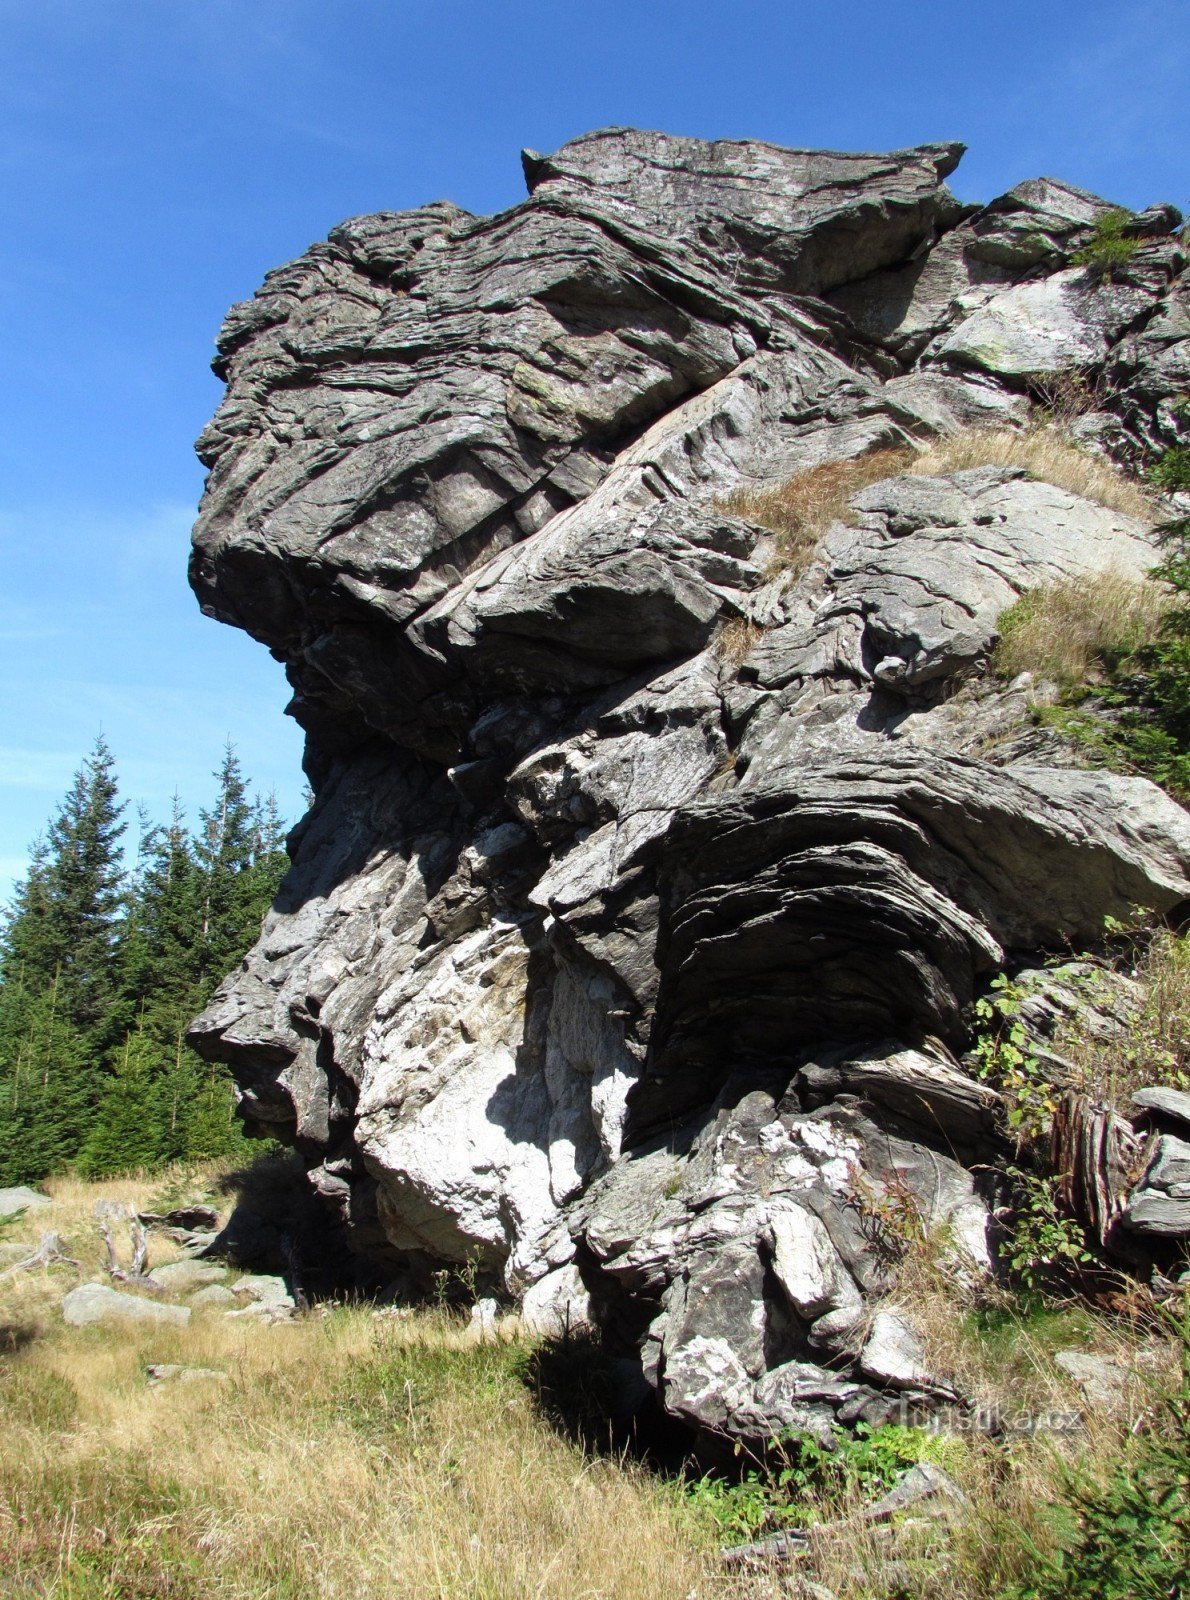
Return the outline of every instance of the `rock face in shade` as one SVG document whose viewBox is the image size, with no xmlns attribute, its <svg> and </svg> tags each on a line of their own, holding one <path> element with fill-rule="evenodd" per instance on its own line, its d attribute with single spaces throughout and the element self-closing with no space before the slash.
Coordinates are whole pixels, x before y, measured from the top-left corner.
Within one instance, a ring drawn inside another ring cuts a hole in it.
<svg viewBox="0 0 1190 1600">
<path fill-rule="evenodd" d="M 728 496 L 822 464 L 972 426 L 1023 424 L 1039 379 L 1057 368 L 1106 377 L 1112 407 L 1079 420 L 1084 436 L 1133 464 L 1180 439 L 1190 328 L 1176 213 L 1146 212 L 1136 255 L 1110 282 L 1070 263 L 1108 203 L 1049 179 L 1029 180 L 983 209 L 960 205 L 945 186 L 961 145 L 857 156 L 609 129 L 524 160 L 530 198 L 492 218 L 440 204 L 346 221 L 229 314 L 218 343 L 227 396 L 199 444 L 210 474 L 194 539 L 192 582 L 206 612 L 246 629 L 285 662 L 317 799 L 291 838 L 293 866 L 255 948 L 193 1027 L 199 1050 L 232 1063 L 248 1121 L 294 1143 L 356 1250 L 394 1277 L 466 1264 L 537 1327 L 594 1321 L 674 1416 L 709 1434 L 751 1437 L 880 1415 L 901 1395 L 937 1392 L 871 1245 L 872 1206 L 898 1194 L 953 1239 L 958 1271 L 986 1261 L 986 1210 L 976 1173 L 996 1141 L 996 1096 L 962 1067 L 973 1000 L 1003 966 L 1035 961 L 1140 904 L 1167 911 L 1190 895 L 1190 826 L 1183 811 L 1146 781 L 1075 771 L 1059 740 L 1030 728 L 1027 690 L 982 680 L 1002 611 L 1032 584 L 1152 566 L 1153 527 L 1007 468 L 893 477 L 862 490 L 794 584 L 772 578 L 772 534 L 724 508 Z"/>
</svg>

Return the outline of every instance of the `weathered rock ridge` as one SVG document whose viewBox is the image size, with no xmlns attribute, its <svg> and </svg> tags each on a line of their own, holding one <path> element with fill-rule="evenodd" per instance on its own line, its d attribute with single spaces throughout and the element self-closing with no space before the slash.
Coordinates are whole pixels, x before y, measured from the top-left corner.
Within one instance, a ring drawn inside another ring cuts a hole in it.
<svg viewBox="0 0 1190 1600">
<path fill-rule="evenodd" d="M 816 465 L 979 425 L 1017 426 L 1055 371 L 1084 374 L 1107 399 L 1077 423 L 1088 443 L 1133 464 L 1178 441 L 1190 368 L 1190 294 L 1171 207 L 1138 216 L 1139 249 L 1110 279 L 1070 264 L 1107 202 L 1046 178 L 1024 183 L 984 208 L 960 205 L 945 186 L 961 145 L 849 156 L 609 129 L 524 161 L 530 198 L 492 218 L 440 204 L 346 221 L 227 316 L 216 362 L 228 392 L 198 446 L 210 473 L 195 537 L 191 579 L 204 611 L 246 629 L 285 662 L 317 800 L 290 840 L 294 865 L 256 947 L 193 1028 L 198 1049 L 233 1064 L 248 1121 L 295 1143 L 358 1250 L 396 1274 L 466 1263 L 538 1321 L 592 1314 L 679 1419 L 747 1437 L 879 1413 L 892 1392 L 932 1392 L 911 1332 L 888 1304 L 865 1204 L 904 1193 L 976 1263 L 986 1260 L 988 1212 L 973 1172 L 995 1138 L 995 1095 L 962 1067 L 972 1001 L 997 971 L 1087 938 L 1138 904 L 1167 912 L 1190 896 L 1190 818 L 1147 781 L 1078 771 L 1023 716 L 1028 691 L 982 681 L 1001 612 L 1031 584 L 1153 565 L 1152 527 L 1006 467 L 888 479 L 862 491 L 795 583 L 774 576 L 769 531 L 722 508 L 731 490 L 763 488 Z M 729 622 L 751 631 L 742 662 L 720 640 Z"/>
</svg>

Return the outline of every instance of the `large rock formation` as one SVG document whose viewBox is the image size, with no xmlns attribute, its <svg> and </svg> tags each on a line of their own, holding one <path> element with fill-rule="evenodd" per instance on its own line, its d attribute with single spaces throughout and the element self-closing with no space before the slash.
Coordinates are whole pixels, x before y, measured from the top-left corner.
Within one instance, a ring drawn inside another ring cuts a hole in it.
<svg viewBox="0 0 1190 1600">
<path fill-rule="evenodd" d="M 1024 183 L 982 210 L 960 205 L 944 185 L 960 145 L 848 156 L 611 129 L 524 161 L 531 197 L 498 217 L 472 217 L 445 203 L 347 221 L 230 313 L 218 342 L 227 396 L 198 446 L 211 471 L 194 540 L 192 581 L 204 611 L 248 630 L 286 663 L 317 800 L 292 837 L 293 867 L 256 947 L 194 1027 L 196 1045 L 233 1066 L 248 1121 L 294 1143 L 359 1251 L 395 1274 L 463 1264 L 540 1320 L 587 1306 L 676 1416 L 713 1432 L 750 1436 L 880 1413 L 890 1393 L 931 1391 L 911 1332 L 887 1304 L 872 1220 L 899 1203 L 948 1228 L 957 1256 L 986 1260 L 987 1209 L 973 1172 L 995 1138 L 995 1095 L 962 1068 L 972 1000 L 999 969 L 1084 939 L 1138 904 L 1167 911 L 1190 894 L 1190 818 L 1148 782 L 1085 772 L 1026 725 L 1024 692 L 979 685 L 1003 609 L 1032 584 L 1152 565 L 1152 528 L 1010 468 L 891 478 L 862 490 L 796 583 L 773 576 L 770 532 L 724 509 L 725 497 L 819 465 L 977 425 L 1017 426 L 1056 370 L 1086 374 L 1110 400 L 1078 422 L 1087 441 L 1133 463 L 1177 440 L 1190 357 L 1190 297 L 1169 207 L 1138 217 L 1139 249 L 1110 279 L 1069 263 L 1107 203 L 1048 179 Z M 731 622 L 752 641 L 742 662 L 720 637 Z"/>
</svg>

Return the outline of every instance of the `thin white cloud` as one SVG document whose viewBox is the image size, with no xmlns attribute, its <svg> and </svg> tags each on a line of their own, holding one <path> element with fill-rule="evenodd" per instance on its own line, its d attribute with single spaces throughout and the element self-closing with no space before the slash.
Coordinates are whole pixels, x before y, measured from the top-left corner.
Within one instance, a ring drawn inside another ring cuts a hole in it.
<svg viewBox="0 0 1190 1600">
<path fill-rule="evenodd" d="M 65 789 L 79 765 L 80 753 L 39 749 L 12 745 L 0 745 L 0 788 L 35 789 L 51 790 L 57 792 Z"/>
</svg>

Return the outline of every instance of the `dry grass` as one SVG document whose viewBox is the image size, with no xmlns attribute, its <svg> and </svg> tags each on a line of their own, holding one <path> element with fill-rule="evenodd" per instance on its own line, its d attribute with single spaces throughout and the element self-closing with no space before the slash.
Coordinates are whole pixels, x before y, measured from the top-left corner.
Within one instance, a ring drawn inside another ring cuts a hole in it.
<svg viewBox="0 0 1190 1600">
<path fill-rule="evenodd" d="M 66 1329 L 57 1304 L 74 1276 L 59 1268 L 0 1281 L 0 1505 L 0 1594 L 64 1600 L 342 1600 L 758 1600 L 805 1593 L 797 1575 L 728 1575 L 718 1561 L 714 1524 L 695 1502 L 629 1463 L 588 1457 L 545 1425 L 522 1378 L 527 1348 L 513 1336 L 484 1341 L 445 1313 L 376 1317 L 368 1307 L 345 1307 L 275 1328 L 196 1313 L 185 1329 Z M 1029 1570 L 1022 1530 L 1042 1548 L 1051 1544 L 1056 1452 L 1109 1461 L 1149 1394 L 1143 1384 L 1118 1414 L 1090 1414 L 1086 1434 L 994 1439 L 980 1433 L 954 1436 L 943 1459 L 970 1501 L 943 1533 L 929 1520 L 886 1530 L 849 1515 L 862 1509 L 834 1498 L 805 1509 L 837 1523 L 817 1530 L 799 1570 L 848 1600 L 912 1593 L 921 1600 L 991 1600 Z M 980 1401 L 1007 1411 L 1070 1411 L 1080 1397 L 1052 1362 L 1054 1348 L 1081 1346 L 1139 1362 L 1142 1344 L 1083 1312 L 980 1321 L 938 1242 L 920 1241 L 899 1266 L 896 1296 L 924 1335 L 933 1368 Z M 54 1212 L 24 1218 L 4 1239 L 54 1226 L 87 1268 L 98 1260 L 92 1210 L 96 1198 L 145 1203 L 145 1185 L 59 1183 Z M 172 1361 L 221 1369 L 227 1382 L 148 1388 L 145 1364 Z"/>
<path fill-rule="evenodd" d="M 750 618 L 738 617 L 726 623 L 715 639 L 715 647 L 720 659 L 736 667 L 741 665 L 757 642 L 764 634 L 764 629 Z"/>
<path fill-rule="evenodd" d="M 850 499 L 867 485 L 904 473 L 934 476 L 985 466 L 1020 467 L 1030 475 L 1138 519 L 1153 520 L 1153 506 L 1145 492 L 1103 460 L 1072 444 L 1060 425 L 1047 423 L 1024 430 L 967 428 L 920 449 L 882 449 L 852 459 L 826 462 L 797 474 L 776 487 L 758 490 L 738 489 L 720 502 L 720 508 L 768 527 L 778 538 L 774 568 L 795 579 L 809 566 L 823 533 L 835 522 L 847 522 Z"/>
<path fill-rule="evenodd" d="M 1041 426 L 1023 430 L 1001 429 L 967 429 L 935 441 L 917 459 L 912 470 L 929 476 L 988 466 L 1022 467 L 1030 476 L 1144 521 L 1153 520 L 1152 502 L 1138 484 L 1126 478 L 1103 459 L 1075 446 L 1057 427 Z"/>
<path fill-rule="evenodd" d="M 0 1588 L 5 1595 L 119 1600 L 255 1600 L 317 1596 L 321 1600 L 420 1600 L 624 1597 L 628 1600 L 731 1595 L 710 1547 L 663 1485 L 629 1465 L 589 1459 L 545 1425 L 520 1374 L 527 1349 L 513 1339 L 484 1343 L 443 1313 L 380 1319 L 361 1306 L 271 1327 L 195 1312 L 187 1328 L 70 1329 L 63 1325 L 57 1303 L 74 1275 L 57 1268 L 0 1280 L 0 1322 L 8 1332 L 0 1367 Z M 58 1184 L 55 1211 L 24 1219 L 3 1237 L 56 1226 L 88 1269 L 99 1262 L 90 1209 L 96 1197 L 145 1201 L 135 1184 L 76 1185 Z M 144 1369 L 152 1361 L 219 1368 L 229 1381 L 148 1388 Z"/>
<path fill-rule="evenodd" d="M 909 1250 L 896 1270 L 893 1294 L 921 1338 L 927 1367 L 972 1405 L 945 1465 L 968 1499 L 962 1516 L 951 1517 L 949 1537 L 943 1544 L 897 1551 L 908 1558 L 910 1580 L 904 1588 L 921 1600 L 993 1600 L 1033 1577 L 1029 1544 L 1041 1551 L 1053 1548 L 1062 1528 L 1053 1508 L 1064 1498 L 1064 1469 L 1088 1470 L 1105 1478 L 1128 1441 L 1179 1383 L 1177 1339 L 1154 1334 L 1151 1317 L 1106 1316 L 1079 1305 L 1026 1306 L 990 1284 L 965 1287 L 945 1237 L 934 1237 Z M 824 1547 L 818 1569 L 821 1579 L 844 1600 L 885 1594 L 879 1583 L 888 1552 L 861 1537 L 852 1549 Z M 1088 1405 L 1078 1386 L 1055 1364 L 1059 1349 L 1092 1353 L 1117 1363 L 1127 1374 L 1113 1406 Z M 986 1424 L 997 1416 L 1005 1427 L 996 1438 Z"/>
<path fill-rule="evenodd" d="M 720 503 L 722 509 L 770 528 L 777 537 L 776 567 L 796 578 L 810 563 L 822 534 L 836 521 L 845 520 L 850 499 L 865 486 L 916 468 L 913 450 L 883 449 L 848 460 L 826 462 L 791 477 L 786 483 L 769 489 L 735 491 Z"/>
<path fill-rule="evenodd" d="M 1000 619 L 1001 636 L 993 657 L 993 671 L 1009 681 L 1025 670 L 1068 691 L 1101 677 L 1103 669 L 1128 651 L 1156 637 L 1163 612 L 1169 604 L 1167 592 L 1158 584 L 1108 571 L 1087 579 L 1072 579 L 1028 591 Z"/>
<path fill-rule="evenodd" d="M 1127 1112 L 1130 1096 L 1138 1089 L 1150 1085 L 1190 1086 L 1190 936 L 1180 937 L 1163 928 L 1152 933 L 1135 951 L 1132 973 L 1139 987 L 1140 1000 L 1126 1027 L 1115 1033 L 1095 1035 L 1079 1025 L 1077 1015 L 1062 1025 L 1055 1039 L 1055 1047 L 1071 1065 L 1071 1087 Z"/>
</svg>

